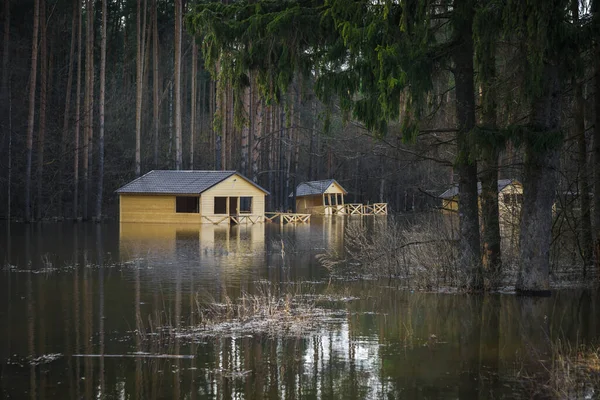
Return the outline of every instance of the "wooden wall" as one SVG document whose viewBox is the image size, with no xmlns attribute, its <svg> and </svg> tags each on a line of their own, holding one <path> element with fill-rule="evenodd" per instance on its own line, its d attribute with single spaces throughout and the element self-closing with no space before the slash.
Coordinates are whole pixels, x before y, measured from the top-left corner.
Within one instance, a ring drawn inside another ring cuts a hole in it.
<svg viewBox="0 0 600 400">
<path fill-rule="evenodd" d="M 325 191 L 325 193 L 336 193 L 345 194 L 345 192 L 343 188 L 335 182 L 333 182 Z"/>
<path fill-rule="evenodd" d="M 310 209 L 314 207 L 323 206 L 323 197 L 319 194 L 320 195 L 298 197 L 296 200 L 296 213 L 311 213 Z"/>
<path fill-rule="evenodd" d="M 176 213 L 176 196 L 172 195 L 127 194 L 120 194 L 120 222 L 143 222 L 166 223 L 202 223 L 201 213 Z"/>
<path fill-rule="evenodd" d="M 265 193 L 238 175 L 233 175 L 211 188 L 202 193 L 200 200 L 200 211 L 202 215 L 211 218 L 217 218 L 226 214 L 214 214 L 214 197 L 252 197 L 252 211 L 251 215 L 264 217 L 265 209 Z"/>
</svg>

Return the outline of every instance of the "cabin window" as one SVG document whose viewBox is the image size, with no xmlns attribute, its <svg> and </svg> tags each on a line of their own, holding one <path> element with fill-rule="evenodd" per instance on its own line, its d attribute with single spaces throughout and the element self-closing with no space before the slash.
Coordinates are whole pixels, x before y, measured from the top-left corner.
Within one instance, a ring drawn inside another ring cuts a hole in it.
<svg viewBox="0 0 600 400">
<path fill-rule="evenodd" d="M 176 213 L 199 213 L 199 198 L 197 197 L 178 196 L 176 199 Z"/>
<path fill-rule="evenodd" d="M 251 214 L 252 212 L 252 197 L 240 197 L 240 214 Z"/>
<path fill-rule="evenodd" d="M 330 205 L 330 201 L 328 200 L 330 200 L 328 195 L 325 195 L 324 198 L 324 204 L 325 206 L 329 206 Z"/>
<path fill-rule="evenodd" d="M 508 194 L 504 194 L 503 199 L 505 204 L 513 206 L 522 204 L 523 200 L 523 195 L 519 193 L 506 193 Z"/>
<path fill-rule="evenodd" d="M 215 197 L 214 200 L 214 214 L 227 214 L 227 197 Z"/>
</svg>

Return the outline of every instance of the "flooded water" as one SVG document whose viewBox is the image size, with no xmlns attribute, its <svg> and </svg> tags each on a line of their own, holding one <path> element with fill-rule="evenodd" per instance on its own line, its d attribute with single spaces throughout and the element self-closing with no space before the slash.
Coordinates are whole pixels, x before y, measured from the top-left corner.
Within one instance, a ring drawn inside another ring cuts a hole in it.
<svg viewBox="0 0 600 400">
<path fill-rule="evenodd" d="M 144 399 L 182 398 L 193 399 L 427 399 L 528 398 L 536 395 L 535 389 L 526 383 L 545 371 L 543 362 L 551 357 L 552 344 L 558 340 L 573 345 L 598 342 L 599 295 L 592 291 L 561 290 L 543 299 L 518 298 L 511 294 L 480 296 L 412 292 L 398 289 L 393 281 L 332 281 L 314 257 L 332 248 L 343 250 L 344 229 L 353 221 L 335 217 L 297 226 L 272 224 L 228 227 L 133 224 L 76 224 L 68 223 L 0 226 L 0 393 L 2 398 L 59 399 L 69 398 Z M 337 310 L 333 319 L 304 334 L 246 332 L 192 336 L 178 335 L 202 324 L 200 311 L 207 303 L 221 303 L 255 291 L 267 281 L 276 288 L 292 284 L 310 286 L 315 294 L 331 300 L 325 306 Z"/>
</svg>

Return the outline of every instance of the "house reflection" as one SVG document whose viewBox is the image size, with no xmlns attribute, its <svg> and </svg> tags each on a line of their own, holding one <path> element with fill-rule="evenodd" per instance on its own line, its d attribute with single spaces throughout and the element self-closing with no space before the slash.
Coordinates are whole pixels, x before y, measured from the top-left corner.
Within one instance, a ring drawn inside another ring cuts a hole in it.
<svg viewBox="0 0 600 400">
<path fill-rule="evenodd" d="M 208 259 L 218 257 L 246 257 L 250 255 L 265 254 L 265 224 L 238 225 L 230 226 L 204 224 L 195 226 L 172 224 L 153 224 L 121 223 L 119 229 L 119 244 L 121 261 L 125 262 L 140 259 L 163 261 L 167 259 L 180 260 Z"/>
</svg>

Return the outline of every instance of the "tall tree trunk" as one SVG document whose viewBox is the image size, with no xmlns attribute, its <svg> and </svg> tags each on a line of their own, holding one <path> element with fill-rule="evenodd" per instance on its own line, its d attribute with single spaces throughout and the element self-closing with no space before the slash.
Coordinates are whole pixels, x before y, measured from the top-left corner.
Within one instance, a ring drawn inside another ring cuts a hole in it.
<svg viewBox="0 0 600 400">
<path fill-rule="evenodd" d="M 141 22 L 143 12 L 145 15 L 145 10 L 142 9 L 142 0 L 137 0 L 137 11 L 136 22 L 137 34 L 136 39 L 137 45 L 136 68 L 136 112 L 135 127 L 136 131 L 135 166 L 135 172 L 137 178 L 141 175 L 141 140 L 142 118 L 143 83 L 144 38 L 144 32 Z"/>
<path fill-rule="evenodd" d="M 31 63 L 29 87 L 29 92 L 28 107 L 29 105 L 27 132 L 27 156 L 26 171 L 25 194 L 25 218 L 26 222 L 31 222 L 31 174 L 32 164 L 33 142 L 33 135 L 35 118 L 35 101 L 37 77 L 38 40 L 39 30 L 39 24 L 40 4 L 39 0 L 34 0 L 34 16 L 32 42 Z"/>
<path fill-rule="evenodd" d="M 105 117 L 105 97 L 106 75 L 106 50 L 107 18 L 107 0 L 102 0 L 102 13 L 101 48 L 100 77 L 100 85 L 99 89 L 100 93 L 99 100 L 99 138 L 98 161 L 98 183 L 96 203 L 96 220 L 101 222 L 102 216 L 103 182 L 104 176 L 104 139 Z"/>
<path fill-rule="evenodd" d="M 82 39 L 83 35 L 82 30 L 82 0 L 76 0 L 78 10 L 78 22 L 77 27 L 78 45 L 77 66 L 76 89 L 75 125 L 74 126 L 74 165 L 73 200 L 73 218 L 77 219 L 79 215 L 79 169 L 80 147 L 81 106 L 81 86 L 82 64 Z"/>
<path fill-rule="evenodd" d="M 593 217 L 595 238 L 594 251 L 594 264 L 600 278 L 600 44 L 597 43 L 595 51 L 596 53 L 596 67 L 594 83 L 595 89 L 595 101 L 594 105 L 595 111 L 595 119 L 593 137 L 594 187 L 593 205 L 594 213 Z M 594 18 L 600 21 L 600 4 L 595 4 L 596 10 L 594 14 Z M 600 3 L 600 1 L 596 0 L 595 3 Z"/>
<path fill-rule="evenodd" d="M 197 87 L 197 71 L 198 47 L 195 39 L 192 39 L 192 58 L 191 81 L 191 101 L 190 136 L 189 161 L 189 169 L 194 170 L 194 145 L 196 126 L 196 115 L 197 111 L 196 107 Z"/>
<path fill-rule="evenodd" d="M 277 118 L 278 134 L 278 152 L 279 158 L 278 171 L 279 183 L 278 192 L 279 208 L 283 211 L 288 211 L 284 208 L 286 204 L 284 200 L 285 182 L 286 161 L 285 152 L 286 152 L 285 145 L 286 138 L 285 115 L 284 107 L 280 104 L 278 104 L 277 111 L 278 113 L 276 117 Z"/>
<path fill-rule="evenodd" d="M 175 113 L 174 117 L 175 133 L 175 169 L 179 171 L 182 167 L 182 121 L 181 98 L 181 80 L 182 26 L 182 0 L 175 0 L 175 18 L 174 71 L 174 98 Z"/>
<path fill-rule="evenodd" d="M 293 125 L 294 135 L 294 158 L 292 179 L 291 186 L 290 190 L 292 191 L 292 206 L 293 212 L 297 212 L 296 207 L 296 189 L 298 182 L 298 177 L 299 173 L 298 171 L 299 161 L 300 139 L 300 112 L 296 111 L 294 113 Z M 299 110 L 299 108 L 302 104 L 303 100 L 301 94 L 295 106 L 295 110 Z"/>
<path fill-rule="evenodd" d="M 92 159 L 93 123 L 93 103 L 94 81 L 93 51 L 94 41 L 93 19 L 94 15 L 94 4 L 93 0 L 87 0 L 86 10 L 87 16 L 86 53 L 86 78 L 85 111 L 84 158 L 83 162 L 84 170 L 84 183 L 83 220 L 89 220 L 89 213 L 90 175 L 90 168 Z"/>
<path fill-rule="evenodd" d="M 247 119 L 244 123 L 241 129 L 241 161 L 240 165 L 241 173 L 248 177 L 249 152 L 250 130 L 250 125 L 253 118 L 251 112 L 252 108 L 251 97 L 251 86 L 245 88 L 243 95 L 243 102 L 244 112 L 247 117 Z"/>
<path fill-rule="evenodd" d="M 39 221 L 42 217 L 42 206 L 44 203 L 42 199 L 44 155 L 44 148 L 46 124 L 47 89 L 48 89 L 47 81 L 48 73 L 47 40 L 47 33 L 46 10 L 45 0 L 40 0 L 40 84 L 41 88 L 40 92 L 39 117 L 39 122 L 37 166 L 37 198 L 36 217 Z"/>
<path fill-rule="evenodd" d="M 578 190 L 580 202 L 581 216 L 581 227 L 580 238 L 581 254 L 584 268 L 583 275 L 587 276 L 587 269 L 593 262 L 593 245 L 591 219 L 591 211 L 590 188 L 588 175 L 587 158 L 587 150 L 585 130 L 585 101 L 583 95 L 583 83 L 579 83 L 574 79 L 573 84 L 575 89 L 574 110 L 574 134 L 576 138 L 578 147 L 577 157 L 578 171 Z"/>
<path fill-rule="evenodd" d="M 153 22 L 154 26 L 153 33 L 153 108 L 154 130 L 154 168 L 158 168 L 159 138 L 160 111 L 159 96 L 159 67 L 158 58 L 159 54 L 158 25 L 158 19 L 157 0 L 153 0 Z"/>
<path fill-rule="evenodd" d="M 0 149 L 4 144 L 4 140 L 8 132 L 8 150 L 9 156 L 7 172 L 8 172 L 7 187 L 7 219 L 10 220 L 11 216 L 10 210 L 11 202 L 11 186 L 12 160 L 12 130 L 10 125 L 11 117 L 10 113 L 11 97 L 9 89 L 9 71 L 10 31 L 10 0 L 4 0 L 4 28 L 3 41 L 2 72 L 0 92 L 0 102 L 5 106 L 2 106 L 0 112 L 2 116 L 0 124 L 0 129 L 2 133 L 2 138 L 0 144 Z M 6 126 L 7 122 L 9 126 Z"/>
<path fill-rule="evenodd" d="M 7 221 L 11 222 L 10 221 L 12 217 L 11 210 L 12 186 L 12 99 L 11 86 L 9 82 L 7 91 L 8 103 L 8 133 L 9 137 L 8 142 L 8 157 L 7 164 L 8 162 L 7 170 L 8 168 L 7 187 Z M 10 250 L 8 250 L 9 261 L 10 263 Z M 6 225 L 10 228 L 10 223 Z"/>
<path fill-rule="evenodd" d="M 215 122 L 216 109 L 215 92 L 215 81 L 209 78 L 209 122 L 208 124 L 209 128 L 209 132 L 211 139 L 211 145 L 213 165 L 215 170 L 219 170 L 220 166 L 218 161 L 219 159 L 217 145 L 217 135 L 214 124 Z"/>
<path fill-rule="evenodd" d="M 10 58 L 9 56 L 10 46 L 10 0 L 4 0 L 4 25 L 3 46 L 2 69 L 2 79 L 1 83 L 2 85 L 1 89 L 4 96 L 6 97 L 8 93 L 9 66 L 9 62 Z"/>
<path fill-rule="evenodd" d="M 559 152 L 557 148 L 547 145 L 543 148 L 530 141 L 526 144 L 523 186 L 524 186 L 524 195 L 520 230 L 519 269 L 516 286 L 516 291 L 525 294 L 548 294 L 550 289 L 549 282 L 549 257 L 552 229 L 552 210 L 557 186 L 556 179 L 556 172 L 559 162 Z M 542 75 L 542 87 L 539 96 L 534 100 L 532 110 L 532 123 L 538 132 L 536 136 L 556 134 L 560 127 L 561 99 L 558 66 L 545 63 Z"/>
<path fill-rule="evenodd" d="M 252 174 L 252 178 L 255 183 L 258 183 L 259 167 L 259 163 L 262 145 L 264 124 L 264 104 L 259 95 L 255 95 L 255 103 L 254 109 L 256 110 L 254 114 L 257 122 L 253 125 L 254 129 L 251 133 L 253 136 L 251 150 Z"/>
<path fill-rule="evenodd" d="M 459 245 L 459 265 L 465 273 L 467 280 L 466 284 L 470 289 L 478 290 L 483 287 L 479 226 L 477 178 L 477 165 L 472 156 L 471 146 L 468 139 L 468 135 L 475 126 L 475 106 L 472 29 L 473 11 L 473 4 L 469 1 L 464 1 L 455 12 L 460 14 L 463 20 L 459 22 L 456 34 L 462 42 L 454 51 L 456 98 L 456 117 L 458 125 L 457 141 L 458 151 L 458 158 L 454 166 L 459 178 L 459 228 L 460 232 Z"/>
<path fill-rule="evenodd" d="M 481 204 L 483 232 L 483 264 L 487 276 L 494 287 L 499 283 L 501 267 L 501 244 L 498 191 L 498 174 L 499 168 L 498 161 L 500 149 L 493 145 L 484 146 L 481 161 Z M 482 87 L 482 117 L 484 128 L 490 131 L 486 135 L 496 135 L 497 125 L 495 78 L 496 71 L 495 66 L 496 59 L 494 54 L 487 54 L 486 59 L 486 65 L 482 65 L 482 69 L 485 69 Z M 488 143 L 495 143 L 491 139 Z"/>
<path fill-rule="evenodd" d="M 310 135 L 309 154 L 309 158 L 308 175 L 307 177 L 309 181 L 315 180 L 316 163 L 315 156 L 317 128 L 317 121 L 318 117 L 317 112 L 317 97 L 313 93 L 312 110 L 312 127 Z"/>
<path fill-rule="evenodd" d="M 221 169 L 226 170 L 228 166 L 227 152 L 228 134 L 228 113 L 229 111 L 227 97 L 228 99 L 228 94 L 227 85 L 221 80 L 219 83 L 220 89 L 218 89 L 217 95 L 220 99 L 219 104 L 218 114 L 221 121 L 220 143 L 221 155 Z"/>
<path fill-rule="evenodd" d="M 71 98 L 73 75 L 75 49 L 77 20 L 79 12 L 79 7 L 78 0 L 73 0 L 73 10 L 71 26 L 71 40 L 68 65 L 68 71 L 67 86 L 65 96 L 65 106 L 63 118 L 63 125 L 61 143 L 60 166 L 59 175 L 60 183 L 59 210 L 60 216 L 64 216 L 64 191 L 66 187 L 65 180 L 65 168 L 67 157 L 67 144 L 70 118 Z"/>
</svg>

